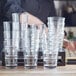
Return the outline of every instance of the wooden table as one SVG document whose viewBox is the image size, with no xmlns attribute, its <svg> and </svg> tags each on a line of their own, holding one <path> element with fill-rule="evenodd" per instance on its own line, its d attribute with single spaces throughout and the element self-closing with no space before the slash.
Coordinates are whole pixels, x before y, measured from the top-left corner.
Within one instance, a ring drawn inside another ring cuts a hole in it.
<svg viewBox="0 0 76 76">
<path fill-rule="evenodd" d="M 41 67 L 39 67 L 36 69 L 27 70 L 22 67 L 20 67 L 13 69 L 4 69 L 4 67 L 0 67 L 0 76 L 76 76 L 76 65 L 68 65 L 64 66 L 58 66 L 57 68 L 51 69 L 44 69 Z"/>
</svg>

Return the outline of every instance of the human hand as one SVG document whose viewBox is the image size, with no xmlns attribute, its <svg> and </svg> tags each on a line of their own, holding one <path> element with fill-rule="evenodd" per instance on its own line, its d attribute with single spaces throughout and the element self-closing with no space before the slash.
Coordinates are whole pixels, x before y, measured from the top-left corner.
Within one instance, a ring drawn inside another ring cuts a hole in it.
<svg viewBox="0 0 76 76">
<path fill-rule="evenodd" d="M 73 41 L 71 41 L 64 39 L 63 46 L 64 48 L 68 50 L 75 51 L 76 50 L 75 45 Z"/>
<path fill-rule="evenodd" d="M 28 13 L 25 12 L 21 14 L 20 17 L 20 22 L 23 23 L 27 22 L 28 21 L 29 26 L 30 25 L 33 24 L 40 25 L 44 23 L 39 19 L 33 15 L 27 12 Z M 27 14 L 27 21 L 26 18 L 24 17 L 26 17 Z"/>
</svg>

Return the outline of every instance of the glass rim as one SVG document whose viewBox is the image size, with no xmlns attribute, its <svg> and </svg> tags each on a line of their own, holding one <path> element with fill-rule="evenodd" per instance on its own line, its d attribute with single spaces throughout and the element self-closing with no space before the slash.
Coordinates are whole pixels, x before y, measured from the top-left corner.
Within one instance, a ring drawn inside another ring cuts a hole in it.
<svg viewBox="0 0 76 76">
<path fill-rule="evenodd" d="M 60 17 L 55 16 L 51 17 L 48 17 L 48 20 L 65 20 L 65 17 Z"/>
<path fill-rule="evenodd" d="M 5 23 L 11 23 L 11 21 L 3 21 L 3 25 Z"/>
</svg>

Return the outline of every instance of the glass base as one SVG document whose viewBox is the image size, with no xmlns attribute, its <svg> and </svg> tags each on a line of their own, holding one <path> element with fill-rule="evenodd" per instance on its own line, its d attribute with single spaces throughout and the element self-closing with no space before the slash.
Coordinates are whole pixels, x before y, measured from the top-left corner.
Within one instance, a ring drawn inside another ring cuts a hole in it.
<svg viewBox="0 0 76 76">
<path fill-rule="evenodd" d="M 25 66 L 25 69 L 36 69 L 38 67 L 36 66 Z"/>
<path fill-rule="evenodd" d="M 33 69 L 37 67 L 37 58 L 36 58 L 33 56 L 27 56 L 25 59 L 24 66 L 25 64 L 25 68 L 29 69 Z"/>
<path fill-rule="evenodd" d="M 18 67 L 16 66 L 7 66 L 4 68 L 9 69 L 14 69 Z"/>
<path fill-rule="evenodd" d="M 58 66 L 44 66 L 44 69 L 53 69 L 57 67 Z"/>
</svg>

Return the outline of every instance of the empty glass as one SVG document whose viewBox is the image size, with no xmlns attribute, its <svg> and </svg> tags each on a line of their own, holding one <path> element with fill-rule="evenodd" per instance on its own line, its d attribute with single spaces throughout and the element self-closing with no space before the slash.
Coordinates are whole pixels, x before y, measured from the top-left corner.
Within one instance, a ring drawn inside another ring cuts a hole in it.
<svg viewBox="0 0 76 76">
<path fill-rule="evenodd" d="M 64 22 L 65 18 L 61 17 L 48 17 L 48 31 L 46 34 L 45 29 L 43 33 L 44 37 L 43 35 L 43 40 L 44 44 L 43 42 L 44 56 L 44 68 L 53 68 L 57 66 L 57 62 L 58 54 L 59 49 L 62 48 L 63 41 L 64 35 Z"/>
<path fill-rule="evenodd" d="M 19 13 L 12 13 L 12 49 L 11 47 L 12 52 L 11 56 L 14 58 L 13 61 L 15 66 L 17 66 L 18 62 L 17 63 L 18 57 L 18 51 L 20 51 L 20 44 L 19 46 L 20 42 L 20 24 L 19 17 Z"/>
<path fill-rule="evenodd" d="M 27 35 L 26 30 L 27 32 L 28 22 L 28 16 L 26 12 L 22 14 L 21 17 L 20 26 L 21 24 L 20 35 L 20 44 L 21 42 L 20 46 L 22 52 L 23 51 L 24 53 L 25 49 L 25 39 Z"/>
<path fill-rule="evenodd" d="M 20 22 L 20 14 L 18 13 L 12 13 L 12 22 Z"/>
<path fill-rule="evenodd" d="M 5 59 L 5 66 L 8 68 L 13 68 L 17 66 L 17 59 L 16 58 L 18 57 L 14 55 L 15 53 L 12 48 L 12 42 L 11 37 L 10 24 L 11 26 L 10 22 L 6 22 L 8 21 L 4 22 L 3 21 L 4 29 L 4 45 Z"/>
<path fill-rule="evenodd" d="M 19 15 L 18 13 L 12 13 L 12 21 L 13 19 L 12 24 L 12 45 L 13 49 L 17 51 L 18 52 L 19 51 L 19 47 L 20 37 L 20 28 Z"/>
<path fill-rule="evenodd" d="M 25 49 L 24 52 L 24 64 L 25 68 L 32 69 L 37 67 L 37 57 L 39 45 L 39 27 L 33 24 L 31 25 L 28 26 L 28 25 L 21 26 L 24 27 L 23 33 L 22 37 L 23 35 L 23 42 L 24 40 L 23 47 Z"/>
<path fill-rule="evenodd" d="M 19 19 L 19 14 L 17 13 L 12 13 L 12 30 L 11 27 L 11 23 L 6 21 L 6 22 L 3 23 L 4 27 L 4 44 L 5 58 L 5 63 L 6 67 L 13 68 L 17 66 L 17 54 L 19 50 L 19 46 L 20 36 L 20 32 Z"/>
</svg>

